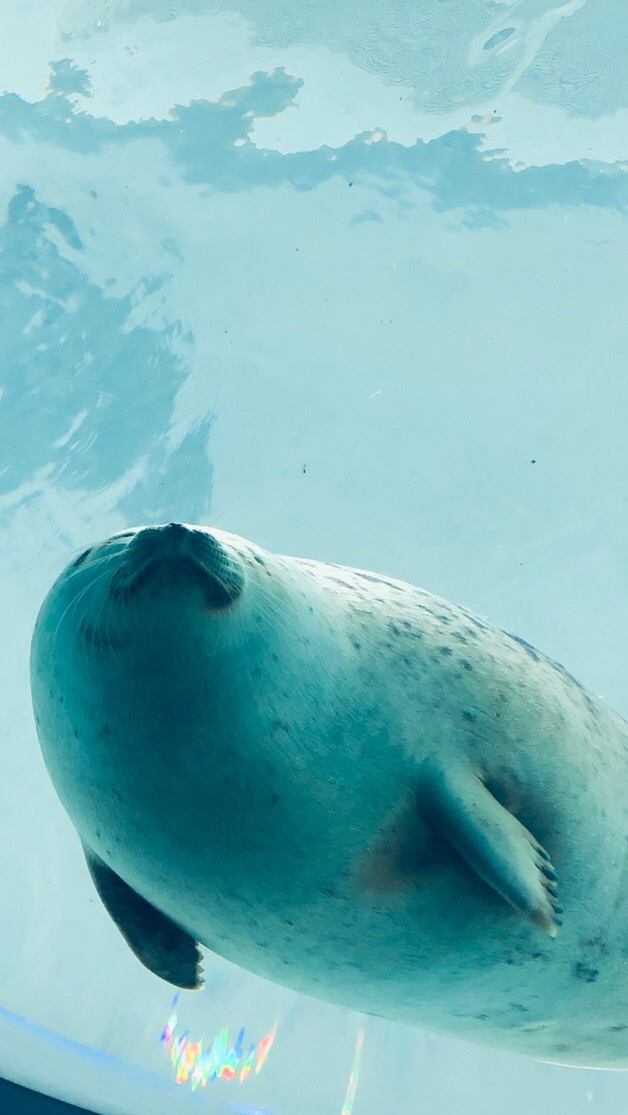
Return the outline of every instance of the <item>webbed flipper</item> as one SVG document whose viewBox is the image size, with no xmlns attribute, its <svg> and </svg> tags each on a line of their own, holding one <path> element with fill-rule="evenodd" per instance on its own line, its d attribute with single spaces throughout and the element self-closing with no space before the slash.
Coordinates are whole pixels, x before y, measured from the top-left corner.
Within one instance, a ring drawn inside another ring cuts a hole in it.
<svg viewBox="0 0 628 1115">
<path fill-rule="evenodd" d="M 199 989 L 202 985 L 201 954 L 197 942 L 170 919 L 138 894 L 89 849 L 83 847 L 89 871 L 103 904 L 134 954 L 154 974 L 176 986 L 187 989 Z"/>
<path fill-rule="evenodd" d="M 562 910 L 557 904 L 557 876 L 548 853 L 522 823 L 497 800 L 479 777 L 467 767 L 449 770 L 442 766 L 430 771 L 425 789 L 426 816 L 430 823 L 476 873 L 509 903 L 552 937 L 556 936 Z"/>
</svg>

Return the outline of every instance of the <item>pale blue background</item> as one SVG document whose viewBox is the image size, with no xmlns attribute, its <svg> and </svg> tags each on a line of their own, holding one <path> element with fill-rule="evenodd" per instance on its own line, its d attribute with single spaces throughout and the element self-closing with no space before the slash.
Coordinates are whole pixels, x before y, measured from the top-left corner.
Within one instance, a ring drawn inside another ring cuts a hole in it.
<svg viewBox="0 0 628 1115">
<path fill-rule="evenodd" d="M 242 1085 L 220 1082 L 201 1094 L 177 1086 L 158 1038 L 170 1010 L 170 990 L 137 964 L 96 899 L 73 831 L 51 789 L 35 741 L 28 692 L 28 643 L 38 605 L 50 582 L 77 549 L 128 524 L 178 519 L 208 521 L 282 551 L 366 566 L 414 581 L 490 616 L 558 659 L 618 710 L 628 715 L 628 348 L 628 85 L 625 68 L 628 14 L 610 0 L 333 0 L 304 6 L 297 0 L 4 0 L 0 12 L 0 521 L 0 818 L 0 1074 L 105 1113 L 256 1110 L 282 1115 L 340 1115 L 357 1033 L 367 1031 L 354 1115 L 458 1115 L 614 1115 L 628 1105 L 628 1075 L 535 1064 L 367 1019 L 277 989 L 207 956 L 208 991 L 180 1002 L 181 1022 L 209 1040 L 223 1024 L 259 1037 L 277 1020 L 277 1041 L 261 1074 Z"/>
</svg>

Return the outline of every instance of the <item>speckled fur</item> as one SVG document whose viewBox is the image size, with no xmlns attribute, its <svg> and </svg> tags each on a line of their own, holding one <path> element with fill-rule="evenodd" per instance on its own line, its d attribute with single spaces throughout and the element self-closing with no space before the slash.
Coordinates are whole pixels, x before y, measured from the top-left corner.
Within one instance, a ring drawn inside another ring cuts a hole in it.
<svg viewBox="0 0 628 1115">
<path fill-rule="evenodd" d="M 130 886 L 208 948 L 269 979 L 313 995 L 417 1026 L 551 1060 L 590 1065 L 628 1066 L 628 726 L 558 665 L 470 612 L 414 587 L 359 570 L 271 554 L 232 534 L 193 528 L 217 542 L 228 579 L 230 568 L 241 595 L 217 611 L 208 605 L 197 579 L 171 563 L 156 568 L 134 588 L 138 560 L 133 531 L 103 543 L 61 576 L 43 604 L 32 643 L 32 687 L 39 737 L 52 780 L 83 841 Z M 478 878 L 429 824 L 429 772 L 434 767 L 474 773 L 550 852 L 558 874 L 564 925 L 552 941 Z"/>
</svg>

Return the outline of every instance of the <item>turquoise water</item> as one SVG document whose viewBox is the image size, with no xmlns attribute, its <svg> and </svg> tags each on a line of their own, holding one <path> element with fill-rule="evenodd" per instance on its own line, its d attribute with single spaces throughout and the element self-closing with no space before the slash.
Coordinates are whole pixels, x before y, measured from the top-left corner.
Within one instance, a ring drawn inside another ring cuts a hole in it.
<svg viewBox="0 0 628 1115">
<path fill-rule="evenodd" d="M 341 0 L 308 8 L 277 2 L 5 0 L 0 17 L 0 347 L 0 688 L 3 712 L 0 941 L 0 1074 L 98 1112 L 258 1111 L 278 1115 L 498 1115 L 614 1115 L 628 1103 L 628 1076 L 532 1062 L 410 1030 L 300 997 L 206 955 L 207 990 L 179 998 L 137 964 L 96 899 L 73 831 L 50 785 L 35 738 L 28 686 L 28 645 L 39 603 L 55 576 L 86 544 L 130 525 L 178 520 L 213 523 L 272 549 L 381 570 L 463 603 L 545 650 L 624 715 L 628 715 L 626 348 L 628 109 L 624 48 L 628 17 L 603 2 L 391 0 L 378 6 Z"/>
</svg>

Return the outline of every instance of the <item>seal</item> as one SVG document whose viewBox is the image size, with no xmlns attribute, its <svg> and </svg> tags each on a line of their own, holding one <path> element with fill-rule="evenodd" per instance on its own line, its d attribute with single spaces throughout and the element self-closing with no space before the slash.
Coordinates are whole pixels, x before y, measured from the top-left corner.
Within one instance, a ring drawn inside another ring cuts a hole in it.
<svg viewBox="0 0 628 1115">
<path fill-rule="evenodd" d="M 135 954 L 153 973 L 183 988 L 201 985 L 199 944 L 259 975 L 313 996 L 416 1026 L 544 1059 L 593 1066 L 628 1066 L 628 725 L 556 663 L 476 615 L 416 587 L 365 571 L 270 553 L 233 533 L 173 523 L 121 532 L 88 550 L 66 567 L 41 606 L 31 645 L 32 696 L 38 735 L 52 782 L 83 843 L 87 863 L 100 897 Z"/>
</svg>

